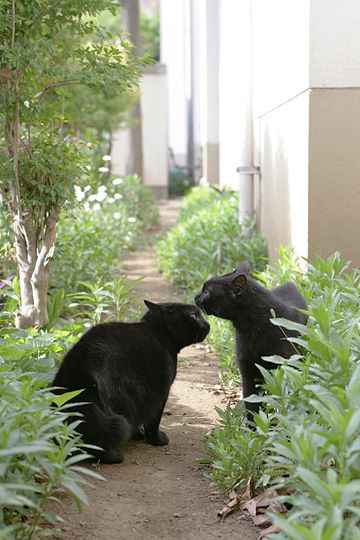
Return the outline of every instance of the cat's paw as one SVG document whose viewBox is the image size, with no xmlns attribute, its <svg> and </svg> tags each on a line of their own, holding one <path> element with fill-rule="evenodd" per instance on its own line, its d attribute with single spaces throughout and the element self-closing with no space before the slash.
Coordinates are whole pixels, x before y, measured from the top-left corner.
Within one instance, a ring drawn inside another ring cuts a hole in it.
<svg viewBox="0 0 360 540">
<path fill-rule="evenodd" d="M 159 431 L 154 434 L 146 434 L 146 442 L 152 445 L 157 446 L 161 446 L 165 445 L 169 443 L 169 439 L 166 433 Z"/>
<path fill-rule="evenodd" d="M 110 449 L 101 454 L 100 458 L 100 462 L 102 463 L 109 464 L 122 463 L 124 459 L 124 456 L 122 451 L 118 449 Z"/>
</svg>

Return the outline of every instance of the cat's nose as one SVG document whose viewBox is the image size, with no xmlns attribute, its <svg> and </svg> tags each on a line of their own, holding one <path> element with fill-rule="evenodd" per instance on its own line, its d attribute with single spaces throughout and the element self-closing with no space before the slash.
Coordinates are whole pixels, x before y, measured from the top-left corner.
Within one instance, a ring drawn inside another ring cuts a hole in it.
<svg viewBox="0 0 360 540">
<path fill-rule="evenodd" d="M 194 298 L 195 303 L 200 309 L 202 305 L 201 297 L 201 293 L 197 294 Z"/>
</svg>

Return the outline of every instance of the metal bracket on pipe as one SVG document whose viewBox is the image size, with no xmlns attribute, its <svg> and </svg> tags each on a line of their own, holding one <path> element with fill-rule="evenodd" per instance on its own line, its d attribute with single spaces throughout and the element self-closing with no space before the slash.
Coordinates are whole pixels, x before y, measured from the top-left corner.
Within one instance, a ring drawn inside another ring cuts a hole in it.
<svg viewBox="0 0 360 540">
<path fill-rule="evenodd" d="M 241 166 L 237 168 L 236 167 L 236 172 L 237 172 L 241 175 L 260 175 L 260 166 Z"/>
</svg>

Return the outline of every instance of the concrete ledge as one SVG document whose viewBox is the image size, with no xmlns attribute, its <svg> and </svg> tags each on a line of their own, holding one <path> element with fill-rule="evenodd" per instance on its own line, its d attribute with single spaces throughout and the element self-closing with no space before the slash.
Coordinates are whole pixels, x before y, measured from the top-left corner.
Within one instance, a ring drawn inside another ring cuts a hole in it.
<svg viewBox="0 0 360 540">
<path fill-rule="evenodd" d="M 150 189 L 153 193 L 157 201 L 158 200 L 168 199 L 169 196 L 168 191 L 168 186 L 151 186 L 147 185 L 146 187 Z"/>
</svg>

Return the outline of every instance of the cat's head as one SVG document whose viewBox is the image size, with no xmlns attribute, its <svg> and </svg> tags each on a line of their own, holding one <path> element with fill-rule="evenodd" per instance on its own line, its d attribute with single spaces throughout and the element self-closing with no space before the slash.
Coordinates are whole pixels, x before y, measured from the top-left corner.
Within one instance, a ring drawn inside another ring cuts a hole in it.
<svg viewBox="0 0 360 540">
<path fill-rule="evenodd" d="M 184 347 L 191 344 L 203 341 L 209 332 L 210 328 L 209 324 L 204 318 L 199 308 L 192 304 L 186 304 L 173 302 L 159 303 L 154 303 L 147 300 L 143 300 L 149 311 L 143 316 L 143 320 L 153 321 L 157 325 L 163 328 L 171 337 L 174 342 L 178 344 L 179 350 Z"/>
<path fill-rule="evenodd" d="M 248 275 L 250 268 L 249 262 L 244 261 L 231 273 L 220 276 L 215 276 L 204 283 L 202 290 L 199 294 L 195 296 L 195 302 L 197 306 L 207 314 L 216 316 L 224 319 L 233 320 L 236 315 L 236 308 L 244 303 L 248 295 L 249 287 L 249 280 L 251 280 Z"/>
</svg>

